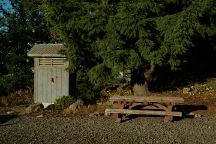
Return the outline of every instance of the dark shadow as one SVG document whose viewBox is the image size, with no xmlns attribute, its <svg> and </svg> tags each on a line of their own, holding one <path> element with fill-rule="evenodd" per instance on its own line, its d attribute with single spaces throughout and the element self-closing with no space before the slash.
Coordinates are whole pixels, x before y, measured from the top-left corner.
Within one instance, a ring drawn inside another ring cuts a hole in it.
<svg viewBox="0 0 216 144">
<path fill-rule="evenodd" d="M 192 115 L 189 113 L 199 110 L 208 110 L 208 107 L 205 105 L 178 105 L 174 107 L 173 111 L 182 112 L 182 117 L 174 117 L 173 121 L 179 121 L 185 118 L 194 118 L 194 115 Z M 159 117 L 163 118 L 165 116 L 159 116 L 155 115 L 157 116 L 149 115 L 136 115 L 130 114 L 132 115 L 124 116 L 123 117 L 121 121 L 121 123 L 126 121 L 134 119 L 138 117 Z M 132 109 L 139 109 L 140 107 L 141 106 L 137 106 Z"/>
<path fill-rule="evenodd" d="M 155 80 L 150 83 L 150 91 L 156 92 L 160 92 L 172 90 L 176 90 L 183 87 L 192 85 L 196 83 L 201 83 L 205 82 L 210 78 L 215 78 L 216 76 L 216 68 L 215 64 L 216 58 L 216 42 L 215 44 L 216 38 L 214 37 L 210 38 L 206 37 L 207 38 L 199 37 L 194 37 L 193 40 L 194 46 L 189 49 L 188 50 L 186 55 L 182 56 L 182 63 L 179 68 L 178 70 L 174 70 L 172 71 L 170 66 L 168 66 L 158 67 L 155 73 Z"/>
<path fill-rule="evenodd" d="M 208 70 L 208 69 L 203 67 L 203 70 L 197 69 L 199 68 L 194 68 L 194 71 L 186 69 L 184 69 L 177 71 L 171 71 L 170 68 L 164 67 L 165 68 L 160 68 L 158 71 L 156 80 L 152 82 L 149 84 L 150 90 L 150 91 L 155 92 L 174 91 L 179 89 L 185 87 L 206 82 L 209 78 L 216 78 L 216 68 L 214 69 Z M 203 71 L 204 70 L 206 71 Z"/>
<path fill-rule="evenodd" d="M 69 95 L 75 97 L 76 98 L 77 97 L 76 84 L 76 73 L 72 73 L 74 74 L 70 74 L 69 77 Z"/>
<path fill-rule="evenodd" d="M 175 105 L 175 109 L 174 107 L 175 111 L 179 111 L 183 113 L 183 115 L 186 115 L 190 113 L 191 112 L 199 110 L 208 110 L 208 107 L 205 105 L 177 105 L 176 107 Z"/>
<path fill-rule="evenodd" d="M 18 117 L 18 115 L 0 115 L 0 125 L 5 123 L 9 121 Z"/>
<path fill-rule="evenodd" d="M 163 119 L 164 117 L 165 116 L 153 115 L 136 115 L 132 114 L 130 115 L 129 115 L 125 117 L 121 120 L 121 123 L 132 120 L 133 119 L 140 118 L 138 117 L 147 118 L 151 118 L 149 117 L 155 118 L 159 118 Z M 176 121 L 175 119 L 174 121 Z"/>
<path fill-rule="evenodd" d="M 196 116 L 189 113 L 199 110 L 208 110 L 208 107 L 205 105 L 178 105 L 176 106 L 175 106 L 174 110 L 177 111 L 182 112 L 182 117 L 174 117 L 174 121 L 178 121 L 183 119 L 186 118 L 193 118 Z"/>
</svg>

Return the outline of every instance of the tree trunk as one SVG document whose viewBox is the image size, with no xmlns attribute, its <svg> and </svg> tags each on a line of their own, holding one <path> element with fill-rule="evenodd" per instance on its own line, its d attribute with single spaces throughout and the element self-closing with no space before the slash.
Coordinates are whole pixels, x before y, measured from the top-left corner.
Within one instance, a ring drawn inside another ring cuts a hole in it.
<svg viewBox="0 0 216 144">
<path fill-rule="evenodd" d="M 145 73 L 141 74 L 144 76 L 141 76 L 145 78 L 141 78 L 141 82 L 142 80 L 141 84 L 140 82 L 138 83 L 134 83 L 133 89 L 134 95 L 135 96 L 145 96 L 150 94 L 149 88 L 149 84 L 148 84 L 152 79 L 153 81 L 153 74 L 155 70 L 156 65 L 151 63 L 150 66 L 150 68 L 143 72 Z"/>
<path fill-rule="evenodd" d="M 151 93 L 149 91 L 148 88 L 148 83 L 146 82 L 143 84 L 135 84 L 133 88 L 134 96 L 145 96 Z"/>
<path fill-rule="evenodd" d="M 156 65 L 151 63 L 150 66 L 150 68 L 148 70 L 144 71 L 144 76 L 147 82 L 149 82 L 153 80 L 153 74 L 155 70 L 156 66 Z"/>
</svg>

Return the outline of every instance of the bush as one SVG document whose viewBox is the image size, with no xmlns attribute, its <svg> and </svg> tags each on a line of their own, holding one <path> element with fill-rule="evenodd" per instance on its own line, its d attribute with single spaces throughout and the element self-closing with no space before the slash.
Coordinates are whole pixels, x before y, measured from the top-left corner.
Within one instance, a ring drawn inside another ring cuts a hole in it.
<svg viewBox="0 0 216 144">
<path fill-rule="evenodd" d="M 17 72 L 16 74 L 0 75 L 0 96 L 6 96 L 10 94 L 11 93 L 13 93 L 21 89 L 25 89 L 29 87 L 33 87 L 33 74 L 29 72 L 23 71 L 25 72 Z"/>
<path fill-rule="evenodd" d="M 75 102 L 75 99 L 71 96 L 63 96 L 63 97 L 56 99 L 54 104 L 63 108 L 68 107 L 73 103 Z"/>
<path fill-rule="evenodd" d="M 89 80 L 89 78 L 85 70 L 81 70 L 75 75 L 77 75 L 76 80 L 76 95 L 77 99 L 81 99 L 83 100 L 85 104 L 90 104 L 95 103 L 98 98 L 100 90 L 99 88 L 95 87 L 94 86 Z"/>
</svg>

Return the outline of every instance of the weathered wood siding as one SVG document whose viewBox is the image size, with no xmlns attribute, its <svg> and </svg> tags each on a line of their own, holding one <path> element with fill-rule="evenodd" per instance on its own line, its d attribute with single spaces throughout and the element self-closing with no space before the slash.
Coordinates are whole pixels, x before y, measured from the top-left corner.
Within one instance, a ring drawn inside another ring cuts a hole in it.
<svg viewBox="0 0 216 144">
<path fill-rule="evenodd" d="M 34 101 L 37 102 L 50 103 L 54 103 L 56 99 L 61 97 L 62 96 L 68 96 L 69 94 L 69 73 L 65 70 L 66 66 L 66 62 L 64 65 L 42 65 L 44 66 L 39 65 L 39 58 L 35 58 L 35 70 L 34 74 L 35 74 L 34 80 L 35 78 L 34 85 Z"/>
</svg>

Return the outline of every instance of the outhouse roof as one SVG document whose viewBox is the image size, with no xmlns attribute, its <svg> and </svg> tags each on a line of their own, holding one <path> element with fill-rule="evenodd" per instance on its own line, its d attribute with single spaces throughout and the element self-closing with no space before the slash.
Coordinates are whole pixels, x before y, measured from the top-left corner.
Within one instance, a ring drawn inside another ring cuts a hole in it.
<svg viewBox="0 0 216 144">
<path fill-rule="evenodd" d="M 32 48 L 28 53 L 27 55 L 31 57 L 65 57 L 65 55 L 59 53 L 59 51 L 63 49 L 64 48 L 63 44 L 35 44 Z"/>
</svg>

